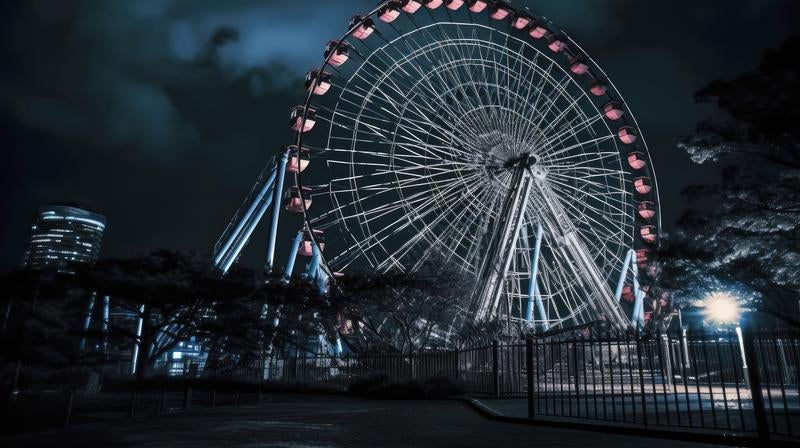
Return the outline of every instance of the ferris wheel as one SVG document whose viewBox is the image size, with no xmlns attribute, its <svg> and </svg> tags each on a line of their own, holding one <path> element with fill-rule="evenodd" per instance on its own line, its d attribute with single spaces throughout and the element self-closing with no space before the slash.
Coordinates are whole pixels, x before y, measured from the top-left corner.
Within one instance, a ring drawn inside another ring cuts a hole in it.
<svg viewBox="0 0 800 448">
<path fill-rule="evenodd" d="M 292 257 L 299 251 L 311 257 L 310 272 L 323 283 L 331 280 L 334 273 L 367 269 L 377 272 L 414 272 L 434 256 L 443 269 L 457 270 L 474 281 L 474 292 L 462 303 L 462 316 L 475 322 L 505 318 L 542 330 L 605 321 L 617 329 L 644 324 L 647 305 L 637 277 L 647 266 L 659 240 L 660 214 L 656 179 L 648 150 L 633 114 L 609 78 L 588 54 L 551 21 L 527 8 L 515 8 L 509 2 L 478 0 L 393 0 L 380 2 L 373 10 L 353 17 L 344 35 L 326 44 L 321 64 L 306 74 L 307 101 L 291 110 L 290 123 L 297 136 L 282 158 L 295 180 L 282 199 L 284 209 L 303 214 L 304 228 L 295 241 Z"/>
</svg>

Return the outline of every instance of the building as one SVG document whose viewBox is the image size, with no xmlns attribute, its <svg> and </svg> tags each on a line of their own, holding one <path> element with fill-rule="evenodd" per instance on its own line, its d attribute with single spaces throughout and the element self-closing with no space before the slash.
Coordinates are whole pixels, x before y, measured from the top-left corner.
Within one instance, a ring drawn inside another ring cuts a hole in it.
<svg viewBox="0 0 800 448">
<path fill-rule="evenodd" d="M 32 233 L 21 263 L 23 268 L 36 270 L 51 269 L 64 273 L 74 273 L 76 268 L 85 265 L 91 265 L 95 263 L 99 254 L 102 239 L 106 225 L 106 218 L 100 214 L 72 204 L 52 204 L 39 209 L 36 221 L 32 228 Z"/>
</svg>

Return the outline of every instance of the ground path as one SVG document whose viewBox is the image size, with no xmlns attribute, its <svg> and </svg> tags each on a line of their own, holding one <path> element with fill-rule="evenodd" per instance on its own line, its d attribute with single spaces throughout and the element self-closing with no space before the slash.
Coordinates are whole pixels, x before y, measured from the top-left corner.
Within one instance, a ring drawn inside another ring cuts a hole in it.
<svg viewBox="0 0 800 448">
<path fill-rule="evenodd" d="M 586 431 L 550 428 L 492 421 L 483 418 L 465 403 L 457 401 L 378 401 L 336 396 L 302 395 L 275 395 L 272 403 L 265 407 L 230 407 L 138 417 L 77 426 L 69 429 L 0 440 L 0 447 L 193 447 L 297 447 L 495 447 L 611 447 L 615 448 L 636 447 L 661 448 L 710 447 L 706 445 Z"/>
</svg>

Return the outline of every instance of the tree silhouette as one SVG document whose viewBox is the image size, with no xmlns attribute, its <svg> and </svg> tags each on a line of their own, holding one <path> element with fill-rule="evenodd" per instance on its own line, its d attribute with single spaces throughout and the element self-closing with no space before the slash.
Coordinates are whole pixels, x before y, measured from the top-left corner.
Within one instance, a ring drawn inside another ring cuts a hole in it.
<svg viewBox="0 0 800 448">
<path fill-rule="evenodd" d="M 667 283 L 684 303 L 702 289 L 734 289 L 754 308 L 773 315 L 794 325 L 799 325 L 798 304 L 800 295 L 800 157 L 800 39 L 794 38 L 785 42 L 779 50 L 768 51 L 757 70 L 729 81 L 716 81 L 696 94 L 697 102 L 716 105 L 722 118 L 712 118 L 699 123 L 695 132 L 678 144 L 694 162 L 700 164 L 715 163 L 723 165 L 721 183 L 691 187 L 684 192 L 692 207 L 679 222 L 666 254 Z"/>
</svg>

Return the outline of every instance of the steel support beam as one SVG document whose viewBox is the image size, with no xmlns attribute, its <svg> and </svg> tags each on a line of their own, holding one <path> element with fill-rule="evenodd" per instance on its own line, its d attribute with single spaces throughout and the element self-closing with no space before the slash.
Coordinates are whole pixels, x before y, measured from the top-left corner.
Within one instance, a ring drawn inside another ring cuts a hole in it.
<svg viewBox="0 0 800 448">
<path fill-rule="evenodd" d="M 291 279 L 298 252 L 303 239 L 303 231 L 298 231 L 298 232 L 292 244 L 286 266 L 283 273 L 282 278 L 283 283 L 289 283 Z"/>
<path fill-rule="evenodd" d="M 524 157 L 512 165 L 514 169 L 508 191 L 495 226 L 496 231 L 491 240 L 477 278 L 479 288 L 473 298 L 471 309 L 474 322 L 487 321 L 496 315 L 499 301 L 503 290 L 504 282 L 514 254 L 527 207 L 533 182 L 528 165 L 529 161 L 528 157 Z"/>
<path fill-rule="evenodd" d="M 275 250 L 277 233 L 280 217 L 281 206 L 286 169 L 289 155 L 289 151 L 287 149 L 280 157 L 277 169 L 277 181 L 273 190 L 273 197 L 272 202 L 273 208 L 272 212 L 267 254 L 267 258 L 265 268 L 265 273 L 270 273 L 273 271 Z"/>
</svg>

